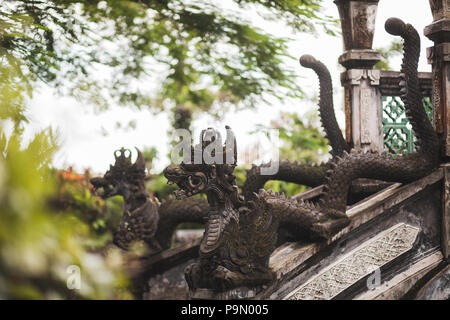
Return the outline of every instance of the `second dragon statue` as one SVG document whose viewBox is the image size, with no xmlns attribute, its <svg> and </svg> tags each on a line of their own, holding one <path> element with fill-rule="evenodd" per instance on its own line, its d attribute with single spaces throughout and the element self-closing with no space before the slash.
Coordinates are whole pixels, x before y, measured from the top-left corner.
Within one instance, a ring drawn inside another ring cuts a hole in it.
<svg viewBox="0 0 450 320">
<path fill-rule="evenodd" d="M 157 253 L 170 247 L 173 233 L 178 225 L 185 222 L 204 223 L 203 218 L 208 210 L 208 204 L 204 199 L 193 198 L 183 201 L 172 199 L 165 200 L 159 205 L 157 200 L 147 191 L 145 185 L 146 170 L 143 154 L 137 149 L 138 156 L 135 163 L 131 163 L 131 151 L 123 148 L 115 152 L 115 164 L 101 177 L 92 178 L 91 183 L 94 187 L 94 191 L 102 187 L 103 191 L 100 195 L 104 199 L 118 195 L 122 196 L 124 200 L 124 206 L 123 215 L 119 225 L 113 233 L 113 241 L 118 247 L 127 250 L 132 242 L 142 241 L 147 245 L 150 255 Z"/>
</svg>

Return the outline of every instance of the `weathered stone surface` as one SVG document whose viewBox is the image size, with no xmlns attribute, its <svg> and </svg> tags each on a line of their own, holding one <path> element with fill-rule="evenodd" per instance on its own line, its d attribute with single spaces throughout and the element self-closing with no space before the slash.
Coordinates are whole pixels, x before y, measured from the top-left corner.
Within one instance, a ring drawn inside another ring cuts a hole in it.
<svg viewBox="0 0 450 320">
<path fill-rule="evenodd" d="M 299 287 L 285 298 L 289 300 L 323 300 L 332 298 L 359 280 L 385 264 L 411 249 L 420 229 L 407 224 L 401 223 L 381 233 L 363 244 L 307 282 Z"/>
<path fill-rule="evenodd" d="M 405 223 L 422 229 L 420 236 L 414 245 L 414 249 L 393 264 L 382 268 L 387 268 L 383 273 L 383 277 L 386 281 L 408 268 L 409 259 L 417 256 L 414 261 L 426 255 L 428 251 L 433 250 L 439 246 L 440 232 L 440 205 L 439 186 L 443 176 L 443 170 L 440 169 L 424 178 L 404 186 L 395 183 L 389 187 L 351 207 L 347 211 L 351 221 L 349 225 L 327 242 L 307 243 L 287 243 L 275 251 L 271 257 L 270 265 L 277 274 L 277 280 L 255 298 L 260 299 L 281 299 L 318 274 L 328 266 L 339 260 L 347 253 L 357 248 L 360 244 L 369 240 L 384 230 L 400 223 Z M 339 299 L 351 299 L 362 292 L 367 290 L 363 279 L 340 295 Z"/>
<path fill-rule="evenodd" d="M 380 286 L 378 286 L 359 295 L 354 298 L 356 300 L 396 300 L 400 299 L 423 277 L 440 263 L 443 257 L 441 252 L 438 251 L 420 260 L 412 265 L 406 270 L 398 274 L 388 281 L 383 282 Z M 383 280 L 381 274 L 381 282 Z"/>
<path fill-rule="evenodd" d="M 399 83 L 401 79 L 401 72 L 396 71 L 392 71 L 380 70 L 380 83 L 379 88 L 383 96 L 399 96 L 401 95 Z M 433 88 L 432 81 L 432 72 L 418 72 L 419 81 L 419 85 L 421 92 L 423 96 L 431 96 Z"/>
<path fill-rule="evenodd" d="M 349 123 L 346 124 L 346 127 L 350 127 L 349 133 L 354 146 L 361 149 L 382 152 L 384 148 L 382 134 L 382 102 L 380 90 L 378 88 L 380 77 L 380 71 L 367 69 L 351 69 L 341 74 L 341 81 L 346 90 L 345 109 Z"/>
<path fill-rule="evenodd" d="M 184 270 L 186 266 L 194 262 L 196 260 L 192 259 L 168 270 L 161 274 L 156 275 L 152 277 L 148 281 L 148 291 L 144 293 L 143 298 L 145 300 L 184 300 L 189 299 L 189 292 L 187 284 L 184 277 Z"/>
<path fill-rule="evenodd" d="M 369 49 L 361 49 L 357 50 L 353 49 L 347 51 L 340 56 L 338 60 L 341 65 L 348 69 L 364 68 L 371 69 L 377 62 L 381 60 L 381 54 L 375 50 Z"/>
<path fill-rule="evenodd" d="M 448 0 L 429 0 L 430 6 L 433 16 L 434 21 L 436 21 L 445 18 L 450 18 L 450 1 Z"/>
<path fill-rule="evenodd" d="M 375 28 L 375 23 L 377 10 L 378 0 L 336 0 L 334 1 L 338 8 L 343 32 L 344 46 L 345 50 L 358 49 L 371 49 L 372 45 Z"/>
<path fill-rule="evenodd" d="M 202 237 L 203 235 L 204 229 L 186 229 L 182 230 L 177 230 L 175 233 L 175 240 L 174 238 L 175 243 L 186 244 L 190 242 L 198 239 Z"/>
<path fill-rule="evenodd" d="M 278 280 L 286 274 L 290 272 L 293 268 L 299 265 L 318 251 L 318 246 L 313 243 L 308 244 L 297 242 L 287 242 L 278 248 L 272 253 L 270 261 L 270 268 L 275 271 Z"/>
<path fill-rule="evenodd" d="M 217 291 L 209 289 L 200 288 L 190 292 L 189 297 L 194 300 L 242 300 L 251 299 L 255 297 L 257 292 L 261 290 L 261 288 L 254 288 L 241 287 L 233 289 L 226 291 Z"/>
<path fill-rule="evenodd" d="M 448 265 L 427 283 L 418 293 L 416 298 L 419 300 L 450 300 L 450 265 Z"/>
<path fill-rule="evenodd" d="M 443 192 L 443 202 L 442 207 L 443 205 L 442 216 L 442 250 L 445 259 L 450 260 L 450 164 L 443 165 L 444 173 L 445 179 L 444 177 Z"/>
</svg>

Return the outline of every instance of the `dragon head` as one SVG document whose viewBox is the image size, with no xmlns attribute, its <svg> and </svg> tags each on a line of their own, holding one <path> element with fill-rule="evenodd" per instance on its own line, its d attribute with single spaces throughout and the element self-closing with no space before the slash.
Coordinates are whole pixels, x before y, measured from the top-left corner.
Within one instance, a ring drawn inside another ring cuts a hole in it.
<svg viewBox="0 0 450 320">
<path fill-rule="evenodd" d="M 227 133 L 227 137 L 224 145 L 222 145 L 221 137 L 219 132 L 211 128 L 202 131 L 199 144 L 192 146 L 190 155 L 181 163 L 169 165 L 164 171 L 164 175 L 168 180 L 168 184 L 176 183 L 179 188 L 175 193 L 177 199 L 183 199 L 197 194 L 202 193 L 222 199 L 228 194 L 237 193 L 237 186 L 235 181 L 234 170 L 237 160 L 236 141 L 233 133 L 230 127 L 226 126 Z"/>
<path fill-rule="evenodd" d="M 103 177 L 97 177 L 90 179 L 94 192 L 101 188 L 104 190 L 100 195 L 103 199 L 118 195 L 123 196 L 125 200 L 129 199 L 134 195 L 141 192 L 145 194 L 145 180 L 146 174 L 144 157 L 142 153 L 136 148 L 138 155 L 137 159 L 134 164 L 131 161 L 131 150 L 122 148 L 114 152 L 115 160 L 115 165 L 110 165 L 110 169 L 105 173 Z"/>
</svg>

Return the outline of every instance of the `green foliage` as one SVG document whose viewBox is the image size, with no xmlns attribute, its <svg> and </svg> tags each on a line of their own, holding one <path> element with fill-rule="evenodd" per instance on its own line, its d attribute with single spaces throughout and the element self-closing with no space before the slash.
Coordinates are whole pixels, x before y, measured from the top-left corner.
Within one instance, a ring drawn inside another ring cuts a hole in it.
<svg viewBox="0 0 450 320">
<path fill-rule="evenodd" d="M 86 251 L 88 241 L 95 238 L 86 224 L 67 211 L 58 213 L 49 209 L 47 200 L 54 194 L 56 182 L 48 167 L 55 145 L 50 131 L 43 131 L 35 136 L 28 145 L 23 146 L 21 135 L 14 133 L 8 138 L 2 133 L 0 152 L 0 200 L 2 204 L 0 211 L 0 274 L 0 298 L 55 299 L 72 297 L 91 298 L 110 298 L 127 297 L 126 291 L 119 293 L 127 284 L 126 280 L 119 270 L 121 262 L 119 253 L 110 252 L 106 257 Z M 68 277 L 67 268 L 72 265 L 79 266 L 82 277 L 81 290 L 72 291 L 67 288 L 66 283 Z"/>
<path fill-rule="evenodd" d="M 265 1 L 257 0 L 195 1 L 167 0 L 163 1 L 133 0 L 8 0 L 0 2 L 0 56 L 16 58 L 27 81 L 42 80 L 51 83 L 63 92 L 105 107 L 111 97 L 122 105 L 149 106 L 166 109 L 181 105 L 190 110 L 211 110 L 219 114 L 228 106 L 240 103 L 244 106 L 252 106 L 256 100 L 264 98 L 261 94 L 276 96 L 281 99 L 287 96 L 298 96 L 302 92 L 295 82 L 295 74 L 284 65 L 282 59 L 289 58 L 286 53 L 287 39 L 277 38 L 258 28 L 249 19 L 248 12 L 256 13 L 265 21 L 282 21 L 295 30 L 302 32 L 314 32 L 319 25 L 329 33 L 333 33 L 338 23 L 320 12 L 322 0 L 299 0 Z M 157 83 L 155 91 L 147 89 L 150 82 Z"/>
<path fill-rule="evenodd" d="M 389 46 L 381 48 L 377 48 L 376 50 L 381 53 L 382 58 L 383 59 L 378 62 L 377 63 L 374 68 L 376 69 L 383 70 L 392 70 L 392 67 L 390 63 L 390 59 L 397 56 L 401 55 L 403 51 L 403 45 L 401 41 L 392 41 Z"/>
<path fill-rule="evenodd" d="M 156 147 L 151 147 L 149 148 L 145 148 L 142 152 L 146 163 L 151 163 L 153 160 L 158 159 L 158 151 Z"/>
<path fill-rule="evenodd" d="M 121 271 L 122 257 L 117 250 L 112 249 L 102 255 L 88 250 L 94 247 L 93 242 L 99 242 L 100 236 L 94 232 L 70 210 L 56 210 L 49 205 L 57 192 L 58 183 L 54 173 L 49 167 L 56 147 L 55 138 L 50 129 L 39 132 L 29 140 L 24 140 L 21 124 L 24 120 L 24 102 L 30 95 L 20 69 L 15 67 L 21 64 L 9 56 L 10 60 L 0 59 L 0 69 L 4 77 L 0 77 L 0 204 L 0 299 L 51 299 L 74 298 L 130 298 L 127 288 L 128 282 Z M 82 282 L 80 290 L 69 290 L 67 286 L 68 268 L 74 265 L 80 268 Z M 5 130 L 9 121 L 14 123 L 14 130 Z"/>
<path fill-rule="evenodd" d="M 280 118 L 272 123 L 272 128 L 279 129 L 279 137 L 282 144 L 279 149 L 279 159 L 287 159 L 301 163 L 307 163 L 311 164 L 318 163 L 326 158 L 329 150 L 327 140 L 319 129 L 318 118 L 314 113 L 307 114 L 303 120 L 295 113 L 281 113 Z M 292 196 L 298 193 L 306 190 L 307 187 L 281 181 L 270 181 L 266 183 L 265 188 L 273 190 L 277 192 L 283 192 L 288 196 Z M 241 171 L 237 176 L 240 181 L 245 177 Z"/>
<path fill-rule="evenodd" d="M 246 170 L 245 166 L 237 166 L 234 172 L 236 177 L 236 181 L 238 186 L 242 186 L 244 184 L 246 177 L 246 173 L 245 168 Z"/>
<path fill-rule="evenodd" d="M 302 120 L 296 113 L 281 113 L 279 119 L 272 121 L 271 126 L 279 131 L 279 137 L 282 143 L 279 150 L 280 159 L 288 159 L 292 161 L 298 161 L 308 163 L 318 163 L 324 155 L 328 153 L 328 147 L 327 140 L 319 129 L 319 124 L 318 117 L 313 113 L 306 114 Z M 258 130 L 266 128 L 260 125 Z"/>
<path fill-rule="evenodd" d="M 160 200 L 167 199 L 171 195 L 173 195 L 173 191 L 177 190 L 176 186 L 167 184 L 167 180 L 164 176 L 162 172 L 157 173 L 153 173 L 148 176 L 146 184 L 147 190 L 150 190 L 154 196 Z M 147 170 L 151 170 L 153 160 L 158 159 L 159 157 L 158 150 L 154 147 L 146 148 L 142 151 L 144 156 L 145 161 Z"/>
<path fill-rule="evenodd" d="M 55 192 L 51 196 L 49 202 L 53 210 L 63 212 L 72 212 L 77 218 L 86 223 L 93 235 L 93 237 L 85 242 L 87 249 L 94 250 L 105 249 L 112 239 L 112 231 L 119 225 L 123 210 L 123 200 L 121 196 L 114 197 L 105 201 L 91 192 L 89 180 L 92 177 L 87 169 L 83 175 L 75 173 L 70 166 L 70 169 L 57 171 L 53 170 L 57 180 Z"/>
<path fill-rule="evenodd" d="M 3 59 L 9 61 L 6 63 L 2 63 L 1 54 L 0 57 L 0 120 L 8 119 L 13 121 L 16 131 L 20 129 L 20 124 L 27 121 L 24 115 L 24 104 L 27 98 L 31 93 L 31 89 L 27 84 L 20 72 L 20 68 L 18 68 L 17 63 L 15 59 Z"/>
<path fill-rule="evenodd" d="M 319 162 L 321 156 L 328 152 L 328 147 L 327 140 L 318 128 L 317 116 L 311 114 L 304 119 L 300 119 L 296 113 L 282 115 L 281 120 L 281 124 L 278 128 L 280 131 L 280 138 L 284 143 L 280 150 L 280 156 L 293 160 L 303 161 L 307 163 L 315 163 Z"/>
</svg>

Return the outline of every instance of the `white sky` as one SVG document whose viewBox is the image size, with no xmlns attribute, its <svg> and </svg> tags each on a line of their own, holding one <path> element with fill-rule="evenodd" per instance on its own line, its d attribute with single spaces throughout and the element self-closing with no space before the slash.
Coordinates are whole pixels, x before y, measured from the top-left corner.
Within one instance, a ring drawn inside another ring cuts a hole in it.
<svg viewBox="0 0 450 320">
<path fill-rule="evenodd" d="M 127 148 L 156 146 L 161 158 L 154 163 L 154 171 L 160 171 L 170 163 L 165 156 L 168 152 L 170 138 L 167 134 L 170 126 L 167 114 L 154 115 L 148 110 L 139 111 L 124 107 L 112 106 L 105 112 L 95 114 L 92 106 L 81 104 L 72 98 L 55 96 L 52 88 L 45 88 L 36 93 L 30 104 L 28 114 L 30 125 L 25 129 L 28 136 L 41 129 L 51 126 L 59 131 L 61 148 L 55 156 L 54 163 L 56 167 L 62 168 L 72 165 L 78 170 L 90 167 L 95 173 L 101 173 L 107 170 L 114 159 L 113 151 L 123 146 Z M 272 105 L 261 104 L 256 109 L 230 113 L 221 121 L 217 121 L 207 114 L 201 115 L 193 124 L 193 138 L 197 139 L 199 130 L 208 127 L 215 127 L 223 132 L 226 124 L 231 126 L 236 136 L 239 150 L 256 140 L 247 133 L 254 130 L 257 124 L 269 125 L 270 121 L 276 119 L 281 111 L 296 112 L 300 114 L 310 110 L 318 110 L 315 103 L 304 101 L 291 101 L 281 104 L 276 99 Z M 284 26 L 271 25 L 270 29 L 275 35 L 288 36 L 293 39 L 289 47 L 290 54 L 296 58 L 304 54 L 311 54 L 326 64 L 332 75 L 335 94 L 334 99 L 337 117 L 341 127 L 344 128 L 344 115 L 342 109 L 342 90 L 338 77 L 344 69 L 336 62 L 343 49 L 341 38 L 324 35 L 317 38 L 306 34 L 290 34 Z M 419 71 L 432 71 L 426 60 L 426 47 L 432 46 L 432 42 L 422 35 L 424 27 L 433 21 L 428 0 L 380 0 L 378 8 L 374 41 L 374 48 L 386 46 L 395 38 L 384 31 L 384 23 L 390 17 L 394 16 L 414 25 L 422 37 L 422 49 L 419 67 Z M 303 68 L 297 63 L 294 67 L 300 76 L 299 84 L 310 97 L 318 93 L 318 80 L 312 70 Z M 338 11 L 332 0 L 324 0 L 328 15 L 338 18 Z M 130 121 L 136 121 L 136 129 L 116 129 L 117 121 L 125 125 Z M 400 69 L 401 58 L 392 63 L 396 70 Z"/>
</svg>

